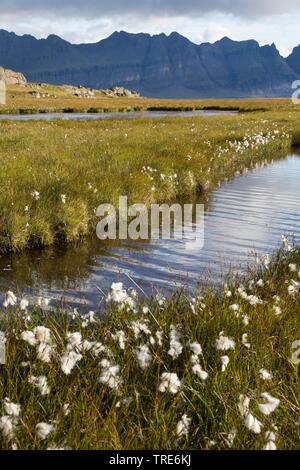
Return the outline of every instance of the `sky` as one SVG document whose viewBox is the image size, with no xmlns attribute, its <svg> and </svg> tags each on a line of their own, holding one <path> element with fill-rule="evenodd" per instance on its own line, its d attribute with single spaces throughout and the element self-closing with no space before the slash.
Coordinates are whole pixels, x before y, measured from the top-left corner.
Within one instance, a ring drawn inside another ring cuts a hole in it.
<svg viewBox="0 0 300 470">
<path fill-rule="evenodd" d="M 44 38 L 51 34 L 56 34 L 73 43 L 97 42 L 116 31 L 124 30 L 133 33 L 143 32 L 153 34 L 177 32 L 187 37 L 195 43 L 213 42 L 226 36 L 236 40 L 256 39 L 261 45 L 275 43 L 283 56 L 287 56 L 300 42 L 300 0 L 294 0 L 107 0 L 0 0 L 0 28 L 20 34 L 30 34 L 38 38 Z"/>
</svg>

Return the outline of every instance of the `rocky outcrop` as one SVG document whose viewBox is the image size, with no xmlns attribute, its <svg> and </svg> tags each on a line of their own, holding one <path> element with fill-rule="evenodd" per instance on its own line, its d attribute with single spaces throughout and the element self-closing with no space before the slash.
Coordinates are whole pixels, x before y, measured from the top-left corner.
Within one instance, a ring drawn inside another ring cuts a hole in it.
<svg viewBox="0 0 300 470">
<path fill-rule="evenodd" d="M 169 35 L 130 34 L 125 32 L 116 32 L 106 39 L 94 44 L 73 45 L 57 36 L 51 35 L 46 39 L 38 40 L 31 36 L 27 35 L 21 37 L 2 30 L 0 34 L 0 63 L 6 67 L 22 71 L 31 82 L 41 82 L 61 85 L 68 83 L 77 87 L 79 83 L 86 89 L 105 89 L 109 96 L 121 96 L 125 89 L 135 89 L 144 96 L 154 97 L 179 98 L 213 97 L 220 98 L 291 96 L 291 82 L 300 78 L 300 60 L 296 54 L 287 60 L 280 55 L 274 44 L 262 47 L 254 40 L 238 42 L 225 38 L 213 44 L 207 43 L 197 45 L 177 33 Z M 78 96 L 90 96 L 88 91 L 80 90 Z"/>
<path fill-rule="evenodd" d="M 24 86 L 27 82 L 27 80 L 23 74 L 18 72 L 13 71 L 9 69 L 6 69 L 2 67 L 0 67 L 0 80 L 5 82 L 8 85 L 20 85 Z"/>
<path fill-rule="evenodd" d="M 132 91 L 121 86 L 117 86 L 109 89 L 105 89 L 100 91 L 107 96 L 114 97 L 123 97 L 134 98 L 142 96 L 136 91 Z"/>
</svg>

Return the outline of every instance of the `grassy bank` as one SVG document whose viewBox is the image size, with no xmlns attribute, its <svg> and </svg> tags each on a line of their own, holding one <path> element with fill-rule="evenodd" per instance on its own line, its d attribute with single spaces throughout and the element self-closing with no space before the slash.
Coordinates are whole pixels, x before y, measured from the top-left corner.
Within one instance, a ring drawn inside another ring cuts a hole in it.
<svg viewBox="0 0 300 470">
<path fill-rule="evenodd" d="M 222 109 L 248 111 L 258 110 L 285 109 L 294 109 L 290 99 L 286 98 L 270 99 L 227 99 L 223 100 L 207 99 L 187 99 L 183 100 L 161 99 L 138 97 L 107 97 L 100 91 L 95 91 L 95 98 L 77 97 L 67 92 L 64 87 L 47 84 L 27 84 L 27 87 L 13 86 L 7 86 L 7 100 L 6 105 L 0 105 L 0 113 L 4 114 L 8 113 L 27 114 L 51 112 L 126 112 L 144 110 L 178 110 L 209 109 Z M 42 97 L 37 99 L 32 93 L 39 93 Z"/>
<path fill-rule="evenodd" d="M 270 264 L 266 258 L 241 282 L 233 281 L 217 294 L 208 289 L 195 293 L 195 299 L 187 298 L 184 292 L 178 292 L 169 300 L 160 298 L 139 300 L 134 292 L 125 292 L 120 285 L 113 286 L 111 297 L 107 299 L 108 316 L 103 321 L 91 314 L 88 319 L 73 312 L 58 312 L 51 316 L 39 309 L 33 311 L 25 302 L 16 299 L 10 294 L 6 301 L 16 307 L 8 306 L 6 314 L 2 316 L 0 329 L 6 332 L 7 366 L 1 366 L 0 385 L 0 401 L 2 409 L 0 421 L 1 448 L 35 449 L 58 448 L 85 449 L 240 449 L 298 449 L 300 444 L 299 360 L 300 337 L 299 314 L 300 288 L 300 249 L 291 252 L 279 251 Z"/>
<path fill-rule="evenodd" d="M 148 203 L 173 201 L 177 198 L 207 193 L 225 179 L 233 177 L 236 173 L 261 163 L 266 159 L 276 158 L 288 152 L 292 144 L 299 141 L 298 111 L 286 111 L 271 111 L 247 113 L 237 116 L 152 119 L 99 121 L 95 122 L 56 121 L 52 122 L 0 122 L 0 149 L 1 172 L 0 177 L 0 248 L 2 252 L 10 250 L 18 251 L 35 246 L 49 246 L 62 241 L 73 242 L 95 231 L 96 223 L 95 210 L 102 202 L 118 204 L 119 195 L 128 195 L 129 203 L 136 202 Z"/>
</svg>

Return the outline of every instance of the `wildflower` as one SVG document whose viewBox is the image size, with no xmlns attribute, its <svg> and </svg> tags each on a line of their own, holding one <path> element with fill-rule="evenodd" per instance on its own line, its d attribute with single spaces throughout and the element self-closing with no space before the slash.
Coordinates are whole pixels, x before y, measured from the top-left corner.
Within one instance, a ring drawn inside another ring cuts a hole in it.
<svg viewBox="0 0 300 470">
<path fill-rule="evenodd" d="M 42 422 L 40 423 L 38 423 L 35 428 L 35 433 L 38 438 L 42 440 L 45 440 L 50 434 L 54 432 L 54 425 Z"/>
<path fill-rule="evenodd" d="M 205 371 L 203 369 L 199 363 L 195 363 L 192 368 L 192 372 L 196 375 L 202 380 L 205 381 L 207 379 L 208 375 L 209 374 Z"/>
<path fill-rule="evenodd" d="M 66 195 L 62 194 L 61 197 L 62 204 L 65 204 L 66 202 Z"/>
<path fill-rule="evenodd" d="M 51 344 L 52 343 L 51 336 L 51 330 L 43 326 L 37 326 L 39 327 L 34 328 L 33 332 L 38 342 Z"/>
<path fill-rule="evenodd" d="M 15 436 L 16 428 L 18 423 L 16 417 L 12 416 L 2 416 L 0 419 L 0 431 L 2 434 L 3 438 L 7 439 L 9 441 L 13 440 Z"/>
<path fill-rule="evenodd" d="M 138 339 L 141 333 L 145 333 L 147 335 L 151 335 L 151 331 L 149 329 L 145 320 L 144 322 L 138 321 L 132 321 L 130 325 L 136 339 Z"/>
<path fill-rule="evenodd" d="M 4 401 L 4 409 L 7 414 L 8 415 L 17 417 L 20 414 L 21 406 L 10 401 L 9 398 L 5 398 Z"/>
<path fill-rule="evenodd" d="M 275 315 L 278 316 L 282 314 L 282 310 L 280 306 L 276 305 L 274 305 L 273 308 Z"/>
<path fill-rule="evenodd" d="M 288 265 L 290 272 L 297 272 L 297 265 L 295 264 L 289 264 L 289 267 Z"/>
<path fill-rule="evenodd" d="M 242 344 L 248 349 L 250 349 L 251 345 L 248 340 L 248 334 L 246 333 L 247 334 L 243 334 L 242 339 Z"/>
<path fill-rule="evenodd" d="M 29 345 L 34 346 L 38 343 L 37 342 L 35 335 L 32 331 L 23 331 L 20 336 L 22 340 L 28 343 Z"/>
<path fill-rule="evenodd" d="M 228 366 L 230 361 L 229 357 L 227 356 L 222 356 L 221 359 L 222 368 L 222 372 L 224 372 Z"/>
<path fill-rule="evenodd" d="M 119 304 L 120 308 L 128 307 L 132 309 L 136 308 L 136 303 L 134 299 L 128 295 L 128 294 L 124 288 L 122 283 L 113 283 L 111 286 L 111 291 L 108 295 L 106 299 L 107 304 L 108 303 L 113 302 L 117 304 Z"/>
<path fill-rule="evenodd" d="M 237 430 L 234 428 L 228 433 L 225 439 L 225 442 L 229 448 L 232 448 L 234 441 L 237 435 Z"/>
<path fill-rule="evenodd" d="M 102 343 L 98 342 L 92 342 L 85 340 L 84 340 L 82 344 L 82 352 L 89 351 L 97 357 L 101 354 L 101 353 L 106 351 L 106 348 Z"/>
<path fill-rule="evenodd" d="M 44 376 L 34 377 L 36 376 L 30 375 L 28 379 L 28 382 L 38 389 L 40 392 L 42 396 L 48 395 L 50 393 L 50 389 L 48 385 L 47 378 Z"/>
<path fill-rule="evenodd" d="M 114 341 L 118 341 L 120 348 L 120 349 L 125 350 L 125 346 L 126 336 L 124 331 L 118 331 L 114 334 L 112 334 L 112 338 Z"/>
<path fill-rule="evenodd" d="M 6 294 L 5 299 L 3 303 L 4 308 L 12 307 L 16 305 L 17 301 L 17 298 L 12 291 L 8 291 Z"/>
<path fill-rule="evenodd" d="M 181 355 L 183 348 L 179 340 L 180 339 L 180 335 L 174 325 L 171 325 L 170 332 L 170 350 L 169 348 L 168 354 L 174 359 L 178 358 Z"/>
<path fill-rule="evenodd" d="M 264 282 L 263 279 L 259 279 L 256 284 L 258 287 L 263 287 L 264 286 Z"/>
<path fill-rule="evenodd" d="M 144 370 L 149 367 L 150 364 L 152 360 L 152 356 L 149 349 L 148 345 L 141 345 L 135 352 L 135 356 L 142 370 Z"/>
<path fill-rule="evenodd" d="M 259 373 L 260 377 L 264 380 L 272 380 L 273 376 L 273 374 L 265 369 L 260 369 Z"/>
<path fill-rule="evenodd" d="M 243 417 L 247 416 L 249 412 L 250 398 L 246 396 L 242 395 L 240 395 L 238 404 L 238 408 L 241 415 Z"/>
<path fill-rule="evenodd" d="M 20 303 L 20 308 L 22 311 L 26 311 L 26 309 L 27 309 L 29 305 L 29 301 L 26 299 L 22 299 Z"/>
<path fill-rule="evenodd" d="M 181 419 L 178 423 L 176 429 L 177 434 L 178 438 L 186 437 L 186 438 L 188 437 L 189 429 L 191 421 L 191 417 L 190 419 L 186 414 L 184 414 Z"/>
<path fill-rule="evenodd" d="M 194 343 L 190 343 L 190 349 L 193 353 L 194 355 L 199 356 L 197 355 L 202 355 L 202 349 L 201 345 L 197 342 L 192 342 Z"/>
<path fill-rule="evenodd" d="M 38 191 L 34 190 L 31 192 L 31 195 L 37 202 L 40 198 L 40 193 Z"/>
<path fill-rule="evenodd" d="M 37 347 L 37 359 L 45 363 L 50 363 L 51 361 L 51 359 L 54 353 L 54 348 L 53 350 L 52 346 L 46 343 L 40 343 Z"/>
<path fill-rule="evenodd" d="M 173 394 L 177 393 L 181 385 L 181 383 L 176 373 L 168 373 L 166 372 L 161 374 L 161 382 L 159 387 L 159 391 L 162 392 L 169 391 Z"/>
<path fill-rule="evenodd" d="M 63 406 L 62 410 L 64 415 L 67 416 L 69 415 L 70 411 L 70 405 L 69 403 L 65 403 Z"/>
<path fill-rule="evenodd" d="M 276 437 L 275 433 L 271 431 L 267 431 L 265 434 L 266 444 L 263 449 L 264 450 L 277 450 L 276 441 Z"/>
<path fill-rule="evenodd" d="M 110 361 L 106 359 L 105 359 L 101 361 L 100 365 L 102 369 L 101 374 L 99 381 L 103 384 L 108 386 L 109 388 L 114 389 L 118 389 L 122 383 L 122 381 L 120 377 L 119 378 L 120 367 L 117 365 L 111 365 Z"/>
<path fill-rule="evenodd" d="M 295 350 L 296 350 L 292 355 L 291 362 L 296 365 L 300 364 L 300 340 L 299 340 L 292 343 L 292 349 Z"/>
<path fill-rule="evenodd" d="M 157 340 L 159 346 L 162 346 L 163 342 L 163 332 L 161 330 L 157 330 L 155 334 L 155 336 Z"/>
<path fill-rule="evenodd" d="M 75 332 L 73 333 L 67 333 L 67 339 L 68 341 L 67 346 L 67 350 L 70 351 L 74 349 L 74 348 L 78 348 L 82 346 L 82 336 L 80 332 Z"/>
<path fill-rule="evenodd" d="M 62 371 L 67 375 L 71 375 L 70 374 L 77 363 L 78 362 L 82 359 L 82 355 L 81 354 L 74 351 L 75 350 L 71 350 L 66 352 L 60 357 L 61 367 Z"/>
<path fill-rule="evenodd" d="M 262 413 L 266 415 L 270 415 L 279 405 L 280 404 L 280 400 L 272 396 L 268 393 L 262 393 L 261 396 L 263 398 L 264 402 L 263 404 L 259 404 L 259 409 L 261 412 Z"/>
<path fill-rule="evenodd" d="M 227 337 L 223 335 L 223 332 L 221 332 L 218 339 L 216 341 L 215 346 L 217 350 L 226 351 L 235 349 L 235 341 L 231 338 Z"/>
<path fill-rule="evenodd" d="M 144 306 L 142 310 L 143 312 L 143 314 L 148 314 L 149 312 L 149 308 L 145 306 Z"/>
<path fill-rule="evenodd" d="M 300 283 L 296 281 L 294 281 L 292 280 L 290 285 L 288 287 L 288 292 L 290 295 L 294 295 L 299 292 L 300 287 Z"/>
<path fill-rule="evenodd" d="M 234 304 L 230 306 L 229 305 L 229 309 L 233 311 L 235 313 L 237 313 L 239 311 L 240 307 L 238 304 Z"/>
<path fill-rule="evenodd" d="M 244 425 L 250 430 L 250 431 L 256 434 L 260 434 L 262 425 L 262 423 L 250 413 L 245 417 Z"/>
</svg>

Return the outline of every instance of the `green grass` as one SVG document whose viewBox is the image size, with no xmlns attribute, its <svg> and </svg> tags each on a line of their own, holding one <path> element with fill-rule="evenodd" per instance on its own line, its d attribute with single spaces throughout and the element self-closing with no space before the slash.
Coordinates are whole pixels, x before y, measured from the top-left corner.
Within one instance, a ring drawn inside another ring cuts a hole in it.
<svg viewBox="0 0 300 470">
<path fill-rule="evenodd" d="M 0 184 L 0 251 L 19 251 L 37 246 L 49 246 L 63 242 L 74 242 L 94 232 L 97 222 L 94 210 L 102 203 L 118 204 L 119 195 L 127 195 L 129 203 L 138 202 L 149 204 L 156 202 L 167 202 L 201 193 L 205 195 L 226 178 L 231 178 L 238 172 L 267 160 L 280 157 L 288 152 L 293 144 L 299 141 L 298 111 L 283 110 L 246 113 L 238 116 L 179 118 L 98 121 L 94 122 L 55 121 L 51 122 L 0 122 L 0 161 L 1 165 Z M 35 190 L 41 195 L 38 201 L 31 195 Z M 62 203 L 62 195 L 66 195 L 66 204 Z M 258 135 L 263 136 L 262 140 L 257 140 Z"/>
<path fill-rule="evenodd" d="M 6 396 L 13 402 L 22 405 L 14 438 L 10 441 L 2 437 L 1 448 L 40 449 L 56 446 L 74 449 L 204 449 L 212 447 L 218 449 L 228 449 L 227 436 L 234 429 L 236 433 L 232 449 L 262 449 L 266 443 L 265 433 L 271 429 L 276 435 L 276 444 L 279 449 L 298 449 L 300 444 L 299 365 L 292 363 L 292 343 L 300 339 L 299 316 L 300 292 L 290 295 L 287 290 L 292 281 L 299 282 L 300 253 L 299 249 L 289 253 L 281 251 L 275 255 L 269 269 L 257 268 L 248 274 L 245 280 L 231 280 L 232 298 L 221 291 L 215 292 L 208 288 L 198 292 L 194 312 L 190 304 L 191 300 L 183 290 L 161 304 L 155 299 L 138 299 L 135 308 L 122 308 L 115 304 L 108 306 L 107 316 L 83 327 L 83 318 L 72 319 L 66 312 L 58 311 L 51 314 L 37 310 L 27 313 L 11 309 L 1 319 L 1 328 L 7 335 L 7 365 L 2 367 L 0 378 L 0 404 Z M 68 332 L 81 332 L 83 340 L 100 342 L 107 349 L 98 356 L 90 352 L 82 352 L 82 358 L 68 376 L 62 372 L 60 358 L 66 348 L 66 336 Z M 50 363 L 44 363 L 37 359 L 36 346 L 31 346 L 19 337 L 24 330 L 32 331 L 38 325 L 50 328 L 54 353 Z M 121 383 L 115 391 L 99 381 L 101 370 L 99 363 L 104 358 L 109 359 L 112 364 L 120 366 Z M 240 394 L 250 397 L 250 411 L 262 424 L 261 433 L 255 434 L 247 429 L 237 407 Z M 198 358 L 208 377 L 204 382 L 192 372 L 190 342 L 200 342 L 204 354 Z M 182 383 L 176 394 L 159 391 L 161 373 L 175 372 Z M 280 400 L 280 406 L 268 416 L 262 414 L 258 406 L 265 391 Z M 180 335 L 182 352 L 176 359 L 169 356 L 171 324 L 175 326 Z M 148 344 L 152 360 L 144 372 L 140 367 L 135 355 L 136 348 Z M 27 381 L 30 375 L 47 377 L 50 393 L 44 396 Z M 235 349 L 225 352 L 216 350 L 215 343 L 221 331 L 235 341 Z M 55 430 L 44 441 L 35 436 L 35 425 L 40 422 L 53 423 Z M 188 436 L 178 439 L 175 427 L 184 413 L 191 419 Z M 265 303 L 254 306 L 242 299 L 238 289 L 242 281 L 247 294 L 255 295 Z M 132 330 L 132 321 L 139 321 L 147 325 L 149 333 L 141 333 L 137 339 Z M 111 335 L 123 330 L 126 338 L 124 351 Z M 272 381 L 263 380 L 258 372 L 263 368 L 273 373 Z M 227 370 L 221 372 L 221 355 L 228 355 L 230 360 Z M 249 349 L 242 344 L 242 336 L 248 333 Z M 275 303 L 281 307 L 281 314 L 276 316 L 273 308 Z M 229 307 L 233 304 L 239 304 L 239 311 L 236 315 Z M 69 403 L 69 414 L 65 417 L 63 405 Z M 297 271 L 292 272 L 289 263 L 297 263 Z M 158 343 L 156 331 L 161 331 L 162 343 Z M 263 279 L 264 286 L 257 285 L 258 279 Z M 142 313 L 146 303 L 150 312 Z M 26 367 L 20 367 L 23 361 L 30 362 Z M 250 323 L 245 325 L 245 315 Z M 3 408 L 2 416 L 7 414 Z"/>
</svg>

